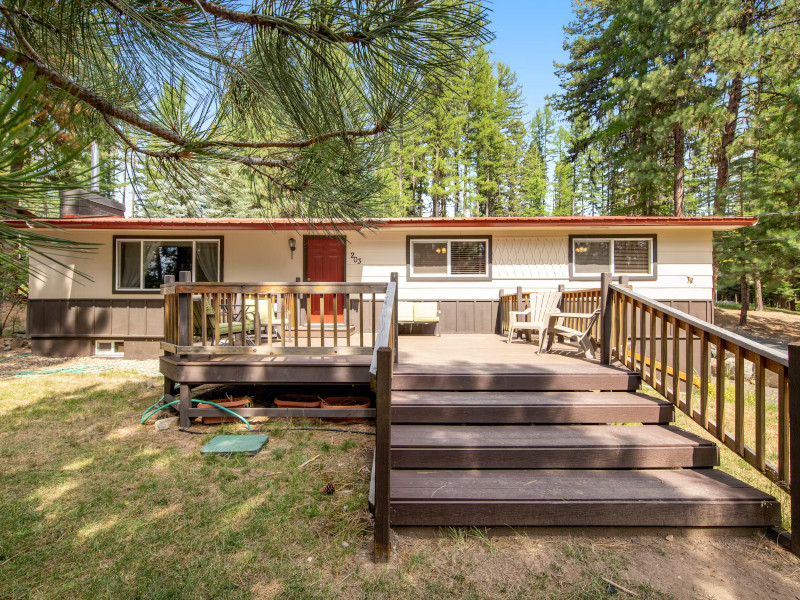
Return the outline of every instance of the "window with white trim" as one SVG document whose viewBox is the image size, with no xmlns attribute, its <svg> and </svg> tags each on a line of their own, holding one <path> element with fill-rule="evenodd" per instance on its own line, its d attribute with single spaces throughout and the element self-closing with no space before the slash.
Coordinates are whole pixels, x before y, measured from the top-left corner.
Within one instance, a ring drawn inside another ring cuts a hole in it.
<svg viewBox="0 0 800 600">
<path fill-rule="evenodd" d="M 484 278 L 489 277 L 489 238 L 417 239 L 411 238 L 409 242 L 409 276 L 414 277 L 423 277 L 440 278 L 444 277 L 465 278 Z"/>
<path fill-rule="evenodd" d="M 115 291 L 143 291 L 158 290 L 166 275 L 174 275 L 177 281 L 180 271 L 190 271 L 194 282 L 220 281 L 220 240 L 216 239 L 162 239 L 116 239 Z"/>
<path fill-rule="evenodd" d="M 644 276 L 654 276 L 654 237 L 630 238 L 582 238 L 576 237 L 571 239 L 572 275 L 577 278 L 595 276 L 604 272 L 609 272 L 615 275 Z"/>
</svg>

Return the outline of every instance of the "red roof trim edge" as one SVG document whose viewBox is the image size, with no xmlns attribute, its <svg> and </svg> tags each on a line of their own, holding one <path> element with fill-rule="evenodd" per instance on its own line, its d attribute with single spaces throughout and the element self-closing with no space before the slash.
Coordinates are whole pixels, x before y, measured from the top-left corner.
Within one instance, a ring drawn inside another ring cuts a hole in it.
<svg viewBox="0 0 800 600">
<path fill-rule="evenodd" d="M 389 218 L 368 222 L 376 228 L 420 228 L 437 227 L 448 228 L 452 227 L 475 228 L 515 227 L 544 228 L 577 227 L 624 227 L 647 226 L 686 227 L 716 227 L 735 228 L 756 225 L 757 217 L 712 217 L 606 216 L 595 217 L 428 217 Z M 9 220 L 5 223 L 12 227 L 23 228 L 31 225 L 67 229 L 125 230 L 136 229 L 165 230 L 173 229 L 270 230 L 327 231 L 359 230 L 365 227 L 342 221 L 326 221 L 306 222 L 289 219 L 249 219 L 161 218 L 157 219 L 110 217 L 72 217 L 63 219 Z"/>
</svg>

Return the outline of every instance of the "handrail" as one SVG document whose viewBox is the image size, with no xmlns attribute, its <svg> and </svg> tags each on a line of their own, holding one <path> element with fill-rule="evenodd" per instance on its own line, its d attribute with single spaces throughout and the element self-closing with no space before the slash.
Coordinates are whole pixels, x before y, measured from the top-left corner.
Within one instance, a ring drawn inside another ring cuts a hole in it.
<svg viewBox="0 0 800 600">
<path fill-rule="evenodd" d="M 384 293 L 387 284 L 378 283 L 326 282 L 322 283 L 302 282 L 178 282 L 161 285 L 162 293 L 196 293 L 232 292 L 250 294 L 287 293 Z"/>
<path fill-rule="evenodd" d="M 608 365 L 613 355 L 628 369 L 640 373 L 641 379 L 751 466 L 791 496 L 792 551 L 800 555 L 800 415 L 800 345 L 790 345 L 789 352 L 784 353 L 702 320 L 610 281 L 610 273 L 602 277 L 602 361 Z M 767 411 L 769 395 L 775 395 L 777 402 L 777 435 L 767 435 L 772 410 Z M 733 357 L 733 364 L 726 360 L 726 355 Z"/>
<path fill-rule="evenodd" d="M 390 281 L 385 289 L 385 297 L 375 340 L 371 364 L 369 372 L 372 377 L 377 376 L 378 362 L 378 349 L 382 347 L 393 348 L 394 344 L 393 330 L 394 326 L 395 301 L 397 286 L 396 281 Z"/>
<path fill-rule="evenodd" d="M 616 292 L 625 294 L 633 299 L 658 309 L 665 314 L 674 318 L 680 319 L 698 329 L 703 330 L 726 341 L 751 351 L 788 368 L 788 356 L 774 349 L 690 315 L 615 283 L 611 283 L 608 287 Z"/>
<path fill-rule="evenodd" d="M 370 384 L 376 399 L 376 427 L 375 450 L 373 466 L 374 484 L 374 519 L 373 542 L 374 561 L 383 562 L 388 560 L 390 552 L 390 490 L 391 468 L 391 403 L 393 368 L 397 355 L 397 273 L 392 273 L 391 279 L 386 287 L 384 300 L 374 345 L 372 361 L 370 367 Z"/>
</svg>

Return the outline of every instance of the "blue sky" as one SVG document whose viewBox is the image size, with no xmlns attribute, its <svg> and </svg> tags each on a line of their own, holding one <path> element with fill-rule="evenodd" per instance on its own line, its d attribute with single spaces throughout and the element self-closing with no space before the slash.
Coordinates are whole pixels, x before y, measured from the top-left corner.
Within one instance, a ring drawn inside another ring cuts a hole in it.
<svg viewBox="0 0 800 600">
<path fill-rule="evenodd" d="M 528 115 L 526 122 L 534 112 L 545 103 L 545 97 L 558 91 L 558 80 L 554 73 L 553 61 L 566 62 L 567 55 L 562 48 L 564 37 L 563 27 L 572 19 L 572 7 L 570 0 L 496 0 L 487 4 L 490 10 L 490 27 L 496 37 L 489 47 L 493 52 L 494 59 L 505 63 L 517 74 L 527 106 Z"/>
</svg>

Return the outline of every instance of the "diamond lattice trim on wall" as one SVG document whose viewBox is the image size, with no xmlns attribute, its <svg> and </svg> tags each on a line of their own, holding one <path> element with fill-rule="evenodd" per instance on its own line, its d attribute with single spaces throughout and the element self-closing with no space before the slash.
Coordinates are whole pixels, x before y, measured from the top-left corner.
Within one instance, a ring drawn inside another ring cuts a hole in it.
<svg viewBox="0 0 800 600">
<path fill-rule="evenodd" d="M 562 237 L 493 237 L 493 279 L 568 279 L 568 239 L 566 235 Z"/>
</svg>

